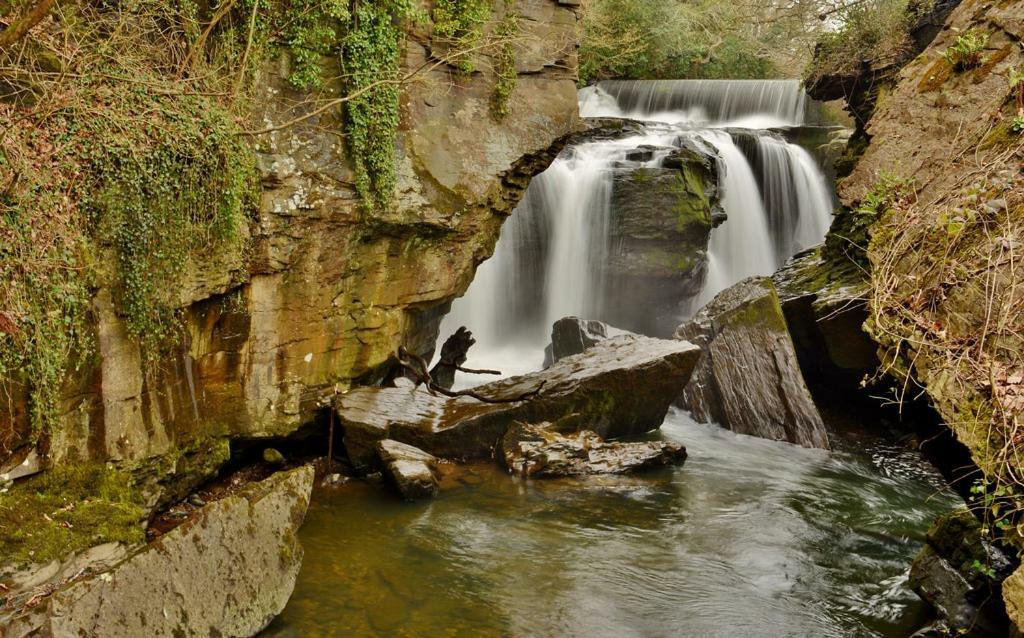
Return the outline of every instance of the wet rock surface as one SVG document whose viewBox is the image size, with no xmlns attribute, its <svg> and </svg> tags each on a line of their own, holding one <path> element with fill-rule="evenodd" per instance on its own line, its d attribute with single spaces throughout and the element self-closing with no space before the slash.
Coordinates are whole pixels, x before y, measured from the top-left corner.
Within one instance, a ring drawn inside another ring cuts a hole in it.
<svg viewBox="0 0 1024 638">
<path fill-rule="evenodd" d="M 659 441 L 637 442 L 606 442 L 593 431 L 585 430 L 569 434 L 561 434 L 553 430 L 550 422 L 534 425 L 516 422 L 507 431 L 501 441 L 500 457 L 506 468 L 514 474 L 528 478 L 550 478 L 604 474 L 624 474 L 685 462 L 686 450 L 684 446 L 674 443 Z"/>
<path fill-rule="evenodd" d="M 674 397 L 687 382 L 701 354 L 699 348 L 690 343 L 625 335 L 599 342 L 584 353 L 564 358 L 545 370 L 494 382 L 474 389 L 484 397 L 509 403 L 486 403 L 470 397 L 451 398 L 431 395 L 423 388 L 359 388 L 339 397 L 335 403 L 349 456 L 356 468 L 367 469 L 377 464 L 376 443 L 387 438 L 406 443 L 443 458 L 488 458 L 513 420 L 532 422 L 555 421 L 571 417 L 606 438 L 638 435 L 659 427 Z M 514 400 L 539 390 L 539 394 L 526 400 Z"/>
<path fill-rule="evenodd" d="M 435 469 L 438 462 L 437 458 L 415 447 L 389 439 L 378 442 L 377 449 L 385 476 L 395 487 L 402 496 L 408 500 L 414 500 L 433 497 L 438 492 L 438 484 Z"/>
<path fill-rule="evenodd" d="M 702 346 L 706 352 L 681 396 L 680 404 L 690 410 L 698 421 L 718 423 L 735 432 L 812 447 L 829 449 L 829 444 L 823 421 L 804 381 L 775 289 L 769 278 L 750 278 L 726 289 L 677 330 L 677 338 L 690 340 Z"/>
<path fill-rule="evenodd" d="M 553 324 L 551 337 L 552 341 L 546 349 L 544 367 L 548 367 L 553 363 L 572 355 L 579 354 L 609 336 L 609 327 L 602 322 L 594 320 L 587 320 L 574 317 L 564 317 Z"/>
<path fill-rule="evenodd" d="M 308 466 L 276 474 L 202 508 L 193 518 L 124 558 L 107 571 L 93 574 L 47 592 L 36 605 L 5 621 L 5 637 L 48 636 L 136 637 L 141 636 L 251 636 L 262 630 L 283 609 L 293 589 L 304 553 L 296 535 L 305 515 L 313 483 L 313 467 Z"/>
<path fill-rule="evenodd" d="M 920 597 L 930 604 L 939 618 L 939 622 L 932 628 L 934 636 L 969 636 L 982 637 L 1007 635 L 1008 621 L 999 582 L 1013 570 L 1013 564 L 1006 554 L 982 538 L 980 523 L 968 510 L 962 509 L 938 518 L 926 535 L 926 544 L 915 559 L 910 569 L 909 584 Z"/>
<path fill-rule="evenodd" d="M 699 291 L 706 268 L 706 252 L 712 228 L 724 219 L 718 182 L 718 166 L 715 151 L 695 139 L 680 138 L 676 148 L 640 147 L 628 156 L 631 161 L 652 163 L 644 166 L 624 165 L 615 170 L 612 188 L 609 225 L 610 255 L 603 268 L 617 299 L 617 308 L 610 308 L 608 318 L 613 324 L 638 332 L 668 336 L 675 327 L 675 311 L 680 301 Z M 640 317 L 630 310 L 640 303 L 651 310 Z"/>
</svg>

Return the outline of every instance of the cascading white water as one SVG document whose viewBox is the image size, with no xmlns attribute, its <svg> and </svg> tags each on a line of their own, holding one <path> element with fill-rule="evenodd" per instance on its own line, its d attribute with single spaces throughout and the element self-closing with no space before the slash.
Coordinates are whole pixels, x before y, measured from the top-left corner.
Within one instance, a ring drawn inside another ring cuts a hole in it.
<svg viewBox="0 0 1024 638">
<path fill-rule="evenodd" d="M 462 324 L 473 330 L 479 344 L 471 351 L 469 367 L 499 367 L 508 374 L 538 368 L 554 320 L 569 315 L 601 319 L 617 304 L 601 268 L 615 247 L 610 245 L 609 228 L 615 171 L 659 166 L 664 151 L 638 161 L 638 150 L 679 147 L 685 139 L 698 140 L 716 150 L 726 221 L 711 231 L 704 284 L 698 295 L 679 300 L 680 313 L 695 310 L 721 290 L 748 276 L 770 274 L 796 251 L 821 242 L 831 220 L 833 202 L 825 178 L 811 154 L 766 128 L 800 126 L 807 117 L 809 99 L 796 81 L 642 81 L 633 82 L 604 82 L 580 91 L 580 107 L 583 117 L 615 117 L 649 121 L 643 133 L 623 139 L 586 142 L 564 150 L 548 170 L 534 178 L 523 201 L 503 228 L 494 257 L 483 264 L 466 296 L 456 302 L 441 328 L 442 339 Z"/>
<path fill-rule="evenodd" d="M 727 287 L 750 276 L 771 274 L 778 266 L 768 228 L 768 220 L 755 176 L 741 151 L 737 148 L 729 134 L 723 131 L 706 131 L 701 134 L 718 152 L 725 167 L 722 187 L 724 195 L 723 206 L 728 216 L 726 222 L 712 231 L 709 242 L 708 253 L 709 261 L 706 282 L 693 309 L 697 309 Z"/>
<path fill-rule="evenodd" d="M 699 123 L 711 126 L 738 126 L 748 128 L 765 128 L 802 125 L 806 123 L 809 99 L 798 80 L 656 80 L 652 81 L 606 81 L 580 91 L 580 111 L 582 117 L 612 117 L 678 123 Z"/>
</svg>

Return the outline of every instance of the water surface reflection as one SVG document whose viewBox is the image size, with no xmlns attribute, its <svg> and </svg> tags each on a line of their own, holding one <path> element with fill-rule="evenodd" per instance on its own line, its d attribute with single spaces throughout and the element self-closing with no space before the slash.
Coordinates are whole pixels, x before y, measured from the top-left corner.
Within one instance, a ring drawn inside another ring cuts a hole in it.
<svg viewBox="0 0 1024 638">
<path fill-rule="evenodd" d="M 692 423 L 684 413 L 671 413 L 661 435 L 685 443 L 691 456 L 683 467 L 639 476 L 566 481 L 519 482 L 488 466 L 475 467 L 450 479 L 453 484 L 431 503 L 402 504 L 378 487 L 359 483 L 317 496 L 302 533 L 307 556 L 291 603 L 265 634 L 276 637 L 381 636 L 747 636 L 751 637 L 816 636 L 907 636 L 919 622 L 923 607 L 905 584 L 906 570 L 933 516 L 954 506 L 956 499 L 921 460 L 889 442 L 859 443 L 859 451 L 829 454 L 743 436 Z"/>
</svg>

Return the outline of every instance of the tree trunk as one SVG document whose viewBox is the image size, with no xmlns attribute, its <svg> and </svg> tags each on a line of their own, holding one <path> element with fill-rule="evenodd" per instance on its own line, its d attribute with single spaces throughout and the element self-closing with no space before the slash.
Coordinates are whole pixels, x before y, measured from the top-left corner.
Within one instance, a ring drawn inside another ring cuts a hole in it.
<svg viewBox="0 0 1024 638">
<path fill-rule="evenodd" d="M 22 16 L 13 20 L 0 34 L 0 50 L 7 48 L 19 40 L 33 27 L 45 18 L 56 2 L 56 0 L 37 0 L 33 5 L 26 9 Z"/>
</svg>

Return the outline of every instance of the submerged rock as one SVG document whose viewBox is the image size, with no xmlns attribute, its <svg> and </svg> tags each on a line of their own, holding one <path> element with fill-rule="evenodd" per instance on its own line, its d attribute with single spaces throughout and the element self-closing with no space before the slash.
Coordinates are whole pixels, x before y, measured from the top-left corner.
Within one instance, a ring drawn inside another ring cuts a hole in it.
<svg viewBox="0 0 1024 638">
<path fill-rule="evenodd" d="M 690 321 L 677 329 L 677 338 L 690 340 L 703 346 L 706 351 L 679 402 L 690 411 L 699 422 L 714 421 L 736 432 L 811 447 L 829 449 L 829 444 L 823 421 L 802 376 L 792 341 L 771 278 L 760 277 L 747 279 L 721 292 Z"/>
<path fill-rule="evenodd" d="M 429 498 L 437 494 L 438 488 L 438 481 L 434 470 L 439 459 L 415 447 L 393 440 L 388 439 L 378 442 L 377 448 L 385 476 L 391 481 L 402 496 L 409 500 Z"/>
<path fill-rule="evenodd" d="M 691 343 L 625 335 L 599 342 L 584 353 L 564 358 L 545 370 L 490 383 L 474 389 L 478 394 L 493 400 L 504 400 L 508 403 L 486 403 L 470 397 L 453 398 L 430 395 L 425 389 L 362 387 L 339 397 L 335 402 L 350 459 L 357 468 L 364 469 L 377 465 L 376 443 L 388 438 L 415 446 L 437 456 L 448 458 L 489 458 L 512 421 L 557 421 L 571 416 L 605 438 L 638 435 L 659 427 L 680 387 L 685 386 L 700 356 L 700 349 Z M 525 400 L 515 400 L 536 391 L 540 393 Z"/>
<path fill-rule="evenodd" d="M 304 553 L 296 535 L 308 506 L 314 475 L 311 465 L 274 475 L 204 507 L 192 518 L 102 573 L 91 573 L 58 588 L 35 606 L 8 620 L 4 636 L 78 636 L 113 637 L 208 636 L 240 637 L 256 635 L 283 609 L 293 590 Z"/>
<path fill-rule="evenodd" d="M 635 442 L 606 442 L 593 431 L 585 430 L 570 434 L 561 434 L 553 430 L 550 423 L 535 425 L 516 422 L 507 431 L 501 441 L 501 459 L 507 469 L 518 476 L 538 478 L 564 477 L 603 474 L 622 474 L 682 463 L 686 460 L 686 449 L 682 445 L 661 441 Z"/>
</svg>

